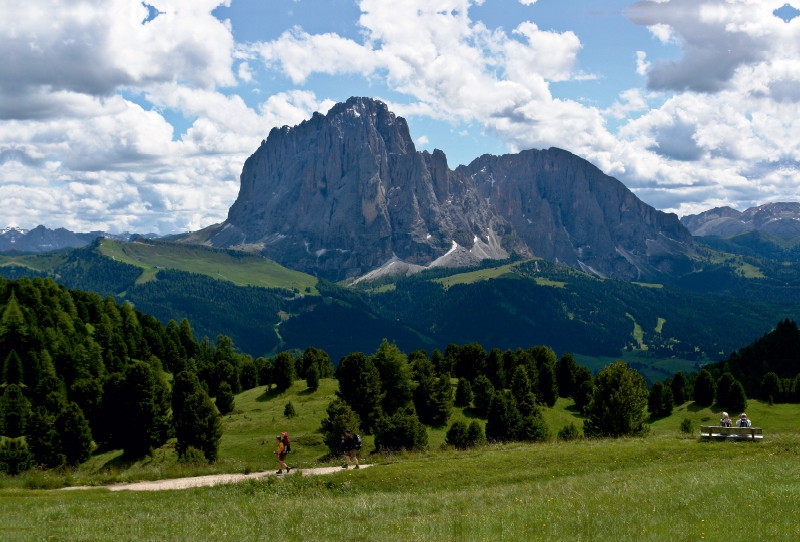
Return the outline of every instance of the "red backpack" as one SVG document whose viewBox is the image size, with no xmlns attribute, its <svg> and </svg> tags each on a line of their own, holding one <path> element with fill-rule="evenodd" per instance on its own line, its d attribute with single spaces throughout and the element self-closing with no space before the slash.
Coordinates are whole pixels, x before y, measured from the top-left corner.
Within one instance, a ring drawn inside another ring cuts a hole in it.
<svg viewBox="0 0 800 542">
<path fill-rule="evenodd" d="M 284 447 L 284 453 L 290 453 L 290 439 L 287 432 L 281 432 L 282 437 L 281 442 L 283 443 Z"/>
</svg>

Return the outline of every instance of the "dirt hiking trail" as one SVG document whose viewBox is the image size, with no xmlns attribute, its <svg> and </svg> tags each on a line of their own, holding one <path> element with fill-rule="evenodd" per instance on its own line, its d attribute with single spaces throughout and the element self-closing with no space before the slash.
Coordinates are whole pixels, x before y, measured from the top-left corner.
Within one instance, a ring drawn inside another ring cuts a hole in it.
<svg viewBox="0 0 800 542">
<path fill-rule="evenodd" d="M 59 490 L 80 490 L 103 489 L 114 491 L 149 491 L 176 490 L 236 483 L 248 480 L 260 479 L 271 476 L 278 476 L 275 471 L 262 472 L 246 474 L 221 474 L 160 480 L 129 483 L 120 483 L 108 485 L 66 487 Z M 321 467 L 323 468 L 292 469 L 290 473 L 299 472 L 304 476 L 311 475 L 325 475 L 343 471 L 342 467 Z M 372 466 L 361 464 L 360 469 L 368 468 Z M 350 471 L 355 470 L 351 467 Z"/>
</svg>

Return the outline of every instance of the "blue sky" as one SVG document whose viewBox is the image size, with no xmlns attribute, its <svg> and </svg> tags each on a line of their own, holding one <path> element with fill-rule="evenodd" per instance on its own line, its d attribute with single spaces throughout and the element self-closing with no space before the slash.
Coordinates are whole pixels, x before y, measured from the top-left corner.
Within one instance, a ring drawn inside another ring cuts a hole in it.
<svg viewBox="0 0 800 542">
<path fill-rule="evenodd" d="M 2 8 L 0 44 L 10 60 L 0 67 L 0 213 L 12 225 L 169 232 L 200 228 L 223 220 L 237 193 L 240 167 L 274 125 L 295 124 L 353 95 L 378 97 L 407 119 L 418 149 L 443 149 L 452 167 L 481 155 L 555 146 L 569 150 L 616 177 L 652 206 L 684 215 L 722 204 L 741 209 L 764 202 L 800 200 L 800 17 L 778 0 L 203 0 L 76 0 L 55 6 L 46 19 L 35 3 Z"/>
</svg>

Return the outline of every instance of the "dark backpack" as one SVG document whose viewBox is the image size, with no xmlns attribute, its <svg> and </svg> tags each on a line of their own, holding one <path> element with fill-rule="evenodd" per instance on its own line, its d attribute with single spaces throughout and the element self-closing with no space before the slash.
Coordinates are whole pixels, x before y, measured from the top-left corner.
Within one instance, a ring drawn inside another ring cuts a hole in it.
<svg viewBox="0 0 800 542">
<path fill-rule="evenodd" d="M 354 436 L 353 434 L 353 445 L 354 449 L 359 450 L 362 448 L 362 440 L 360 436 L 360 435 L 355 434 Z"/>
<path fill-rule="evenodd" d="M 291 452 L 290 439 L 287 432 L 282 432 L 282 437 L 281 441 L 284 445 L 284 453 L 289 453 Z"/>
</svg>

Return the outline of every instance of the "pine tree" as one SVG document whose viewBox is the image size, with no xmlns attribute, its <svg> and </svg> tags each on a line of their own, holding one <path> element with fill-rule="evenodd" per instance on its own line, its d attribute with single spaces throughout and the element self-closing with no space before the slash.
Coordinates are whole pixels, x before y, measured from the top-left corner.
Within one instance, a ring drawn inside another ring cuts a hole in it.
<svg viewBox="0 0 800 542">
<path fill-rule="evenodd" d="M 314 392 L 319 388 L 320 382 L 320 376 L 318 366 L 312 363 L 306 372 L 306 382 L 308 389 Z"/>
<path fill-rule="evenodd" d="M 78 405 L 86 418 L 93 433 L 99 428 L 101 413 L 103 395 L 103 389 L 101 384 L 98 380 L 91 378 L 75 380 L 70 388 L 69 399 Z"/>
<path fill-rule="evenodd" d="M 648 402 L 648 391 L 643 377 L 636 370 L 628 369 L 624 362 L 618 361 L 607 366 L 599 373 L 595 381 L 595 390 L 590 403 L 587 408 L 587 418 L 584 422 L 584 432 L 587 437 L 612 437 L 640 435 L 647 432 L 645 408 Z"/>
<path fill-rule="evenodd" d="M 468 427 L 466 423 L 462 421 L 456 421 L 451 425 L 446 434 L 445 441 L 448 445 L 455 447 L 457 449 L 464 449 L 468 448 Z"/>
<path fill-rule="evenodd" d="M 59 435 L 61 446 L 67 464 L 74 465 L 84 462 L 89 458 L 92 448 L 92 438 L 90 428 L 79 406 L 72 401 L 55 419 L 55 428 Z"/>
<path fill-rule="evenodd" d="M 0 471 L 12 476 L 28 470 L 33 466 L 33 458 L 23 438 L 9 438 L 3 439 L 0 443 Z"/>
<path fill-rule="evenodd" d="M 457 384 L 455 396 L 455 405 L 459 407 L 469 407 L 473 400 L 473 394 L 471 386 L 468 380 L 464 378 L 460 378 Z"/>
<path fill-rule="evenodd" d="M 360 423 L 357 415 L 351 407 L 341 399 L 337 398 L 332 401 L 326 409 L 327 417 L 321 421 L 321 429 L 324 441 L 332 454 L 340 451 L 339 447 L 345 430 L 349 430 L 356 435 L 360 432 Z"/>
<path fill-rule="evenodd" d="M 538 367 L 538 374 L 539 384 L 537 396 L 541 402 L 549 407 L 553 407 L 556 403 L 558 396 L 558 388 L 555 370 L 555 365 L 551 363 L 546 363 Z"/>
<path fill-rule="evenodd" d="M 328 378 L 332 377 L 334 373 L 334 369 L 332 361 L 329 356 L 324 350 L 312 347 L 307 347 L 303 354 L 302 359 L 303 374 L 306 375 L 309 369 L 312 365 L 316 365 L 319 373 L 320 378 Z"/>
<path fill-rule="evenodd" d="M 367 433 L 371 433 L 382 414 L 382 406 L 383 394 L 378 370 L 369 358 L 360 352 L 354 352 L 343 357 L 340 361 L 336 373 L 339 389 L 335 394 L 347 403 L 357 414 L 361 422 L 362 429 Z"/>
<path fill-rule="evenodd" d="M 768 399 L 771 395 L 774 399 L 776 398 L 780 399 L 782 396 L 781 382 L 779 376 L 773 372 L 767 372 L 762 379 L 760 387 L 760 395 L 762 399 Z"/>
<path fill-rule="evenodd" d="M 173 423 L 177 440 L 175 448 L 180 458 L 183 458 L 190 448 L 201 450 L 209 462 L 215 461 L 218 455 L 219 442 L 221 438 L 221 420 L 210 398 L 201 385 L 195 374 L 187 371 L 178 374 L 175 379 L 172 398 Z"/>
<path fill-rule="evenodd" d="M 392 414 L 409 402 L 413 400 L 413 389 L 411 368 L 406 357 L 394 343 L 389 343 L 385 338 L 375 353 L 371 358 L 380 375 L 381 383 L 381 390 L 383 394 L 382 409 L 387 414 Z"/>
<path fill-rule="evenodd" d="M 242 390 L 247 390 L 255 388 L 259 385 L 258 372 L 255 364 L 252 360 L 248 359 L 242 363 L 240 374 L 240 381 Z"/>
<path fill-rule="evenodd" d="M 434 426 L 444 424 L 451 415 L 453 404 L 453 391 L 449 376 L 443 375 L 437 379 L 433 379 L 432 393 L 430 399 L 431 422 Z"/>
<path fill-rule="evenodd" d="M 485 415 L 488 411 L 491 401 L 495 391 L 490 381 L 484 375 L 479 375 L 475 380 L 472 387 L 474 396 L 473 402 L 476 410 L 480 413 Z"/>
<path fill-rule="evenodd" d="M 582 414 L 584 412 L 589 403 L 594 391 L 594 380 L 591 373 L 587 367 L 583 366 L 579 366 L 575 373 L 574 388 L 575 391 L 573 397 L 576 406 Z"/>
<path fill-rule="evenodd" d="M 688 382 L 685 376 L 682 372 L 676 372 L 670 383 L 670 385 L 673 395 L 674 401 L 676 405 L 681 405 L 688 400 L 688 395 L 687 390 L 688 386 Z"/>
<path fill-rule="evenodd" d="M 420 421 L 412 403 L 410 402 L 406 405 L 398 409 L 392 416 L 381 418 L 378 423 L 375 432 L 375 446 L 377 450 L 399 450 L 404 449 L 408 450 L 423 449 L 427 447 L 428 437 L 426 428 Z"/>
<path fill-rule="evenodd" d="M 125 375 L 123 391 L 122 417 L 116 421 L 125 429 L 118 434 L 120 442 L 127 456 L 137 458 L 147 454 L 152 447 L 159 446 L 165 442 L 168 434 L 169 422 L 168 414 L 169 408 L 168 396 L 164 391 L 162 382 L 157 378 L 149 364 L 135 360 L 128 368 Z"/>
<path fill-rule="evenodd" d="M 702 369 L 698 374 L 695 380 L 694 389 L 694 401 L 701 406 L 709 406 L 713 404 L 715 395 L 716 387 L 712 374 L 707 369 Z"/>
<path fill-rule="evenodd" d="M 504 388 L 507 378 L 505 370 L 504 360 L 502 351 L 500 349 L 494 348 L 489 353 L 486 363 L 486 375 L 492 383 L 495 388 Z"/>
<path fill-rule="evenodd" d="M 3 367 L 3 381 L 7 384 L 21 384 L 23 381 L 23 368 L 22 361 L 15 350 L 11 350 L 5 360 Z"/>
<path fill-rule="evenodd" d="M 578 366 L 573 356 L 569 353 L 565 353 L 558 361 L 555 368 L 556 372 L 556 378 L 559 396 L 564 398 L 573 397 L 575 391 L 575 376 Z"/>
<path fill-rule="evenodd" d="M 11 384 L 6 387 L 4 394 L 0 398 L 0 434 L 4 435 L 10 438 L 17 438 L 25 434 L 25 428 L 30 408 L 29 402 L 24 396 L 20 387 L 15 384 Z"/>
<path fill-rule="evenodd" d="M 63 453 L 59 434 L 55 426 L 55 416 L 44 407 L 40 406 L 34 409 L 27 424 L 26 441 L 34 459 L 35 464 L 50 468 L 55 468 L 64 464 L 66 459 Z"/>
<path fill-rule="evenodd" d="M 516 366 L 513 376 L 511 390 L 517 402 L 520 403 L 524 401 L 533 390 L 524 365 Z"/>
<path fill-rule="evenodd" d="M 227 381 L 223 380 L 219 385 L 216 398 L 216 406 L 222 416 L 233 411 L 235 407 L 235 400 L 230 386 Z"/>
<path fill-rule="evenodd" d="M 550 430 L 545 420 L 539 407 L 535 407 L 532 411 L 523 417 L 521 423 L 519 430 L 516 436 L 518 440 L 529 442 L 542 442 L 547 441 L 550 437 Z"/>
<path fill-rule="evenodd" d="M 744 411 L 747 407 L 747 399 L 744 387 L 738 380 L 734 380 L 733 384 L 732 384 L 728 394 L 728 403 L 727 407 L 731 410 L 736 411 Z"/>
<path fill-rule="evenodd" d="M 498 390 L 494 392 L 488 411 L 486 429 L 486 435 L 487 439 L 495 441 L 508 441 L 516 439 L 520 431 L 522 423 L 522 417 L 518 410 L 516 402 L 512 394 L 503 390 Z"/>
<path fill-rule="evenodd" d="M 274 361 L 273 376 L 273 381 L 276 385 L 276 389 L 280 392 L 287 391 L 296 378 L 295 365 L 294 361 L 288 352 L 282 352 L 277 355 Z"/>
<path fill-rule="evenodd" d="M 650 417 L 654 417 L 661 416 L 662 408 L 661 404 L 663 393 L 665 387 L 662 382 L 655 382 L 651 388 L 648 398 L 648 410 L 650 414 Z"/>
<path fill-rule="evenodd" d="M 290 419 L 295 417 L 297 414 L 294 406 L 291 402 L 287 402 L 284 409 L 283 414 L 286 418 Z"/>
</svg>

